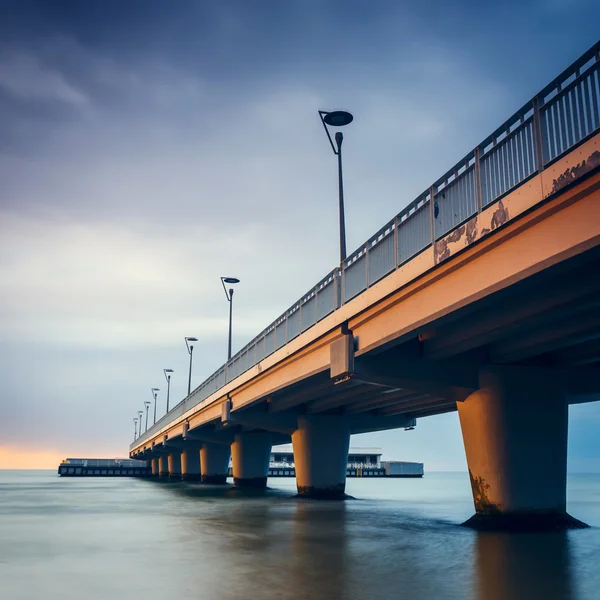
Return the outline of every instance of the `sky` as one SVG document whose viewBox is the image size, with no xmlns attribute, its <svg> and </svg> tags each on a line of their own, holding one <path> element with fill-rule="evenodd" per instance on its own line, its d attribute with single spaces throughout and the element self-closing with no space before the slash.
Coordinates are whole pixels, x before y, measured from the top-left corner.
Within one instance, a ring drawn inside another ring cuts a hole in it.
<svg viewBox="0 0 600 600">
<path fill-rule="evenodd" d="M 172 405 L 186 395 L 188 357 L 183 336 L 195 336 L 193 387 L 217 369 L 226 359 L 228 307 L 219 279 L 222 275 L 240 278 L 235 295 L 233 351 L 243 346 L 334 267 L 338 253 L 336 164 L 316 111 L 349 109 L 356 118 L 344 133 L 344 169 L 348 250 L 360 245 L 597 40 L 600 5 L 596 0 L 458 1 L 263 0 L 188 1 L 126 0 L 0 0 L 0 379 L 0 468 L 53 468 L 66 456 L 126 456 L 133 437 L 133 417 L 159 386 L 158 417 L 165 409 L 163 368 L 174 368 L 171 390 Z M 466 466 L 457 413 L 419 420 L 416 430 L 354 436 L 351 445 L 380 445 L 386 458 L 423 461 L 428 470 L 465 470 Z M 594 439 L 600 423 L 600 403 L 570 407 L 569 470 L 600 471 L 600 447 Z"/>
</svg>

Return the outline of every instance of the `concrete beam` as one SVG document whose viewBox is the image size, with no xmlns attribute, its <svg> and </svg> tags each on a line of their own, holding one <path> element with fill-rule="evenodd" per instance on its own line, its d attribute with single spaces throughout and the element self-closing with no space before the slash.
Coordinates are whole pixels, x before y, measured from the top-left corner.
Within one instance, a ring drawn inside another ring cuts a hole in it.
<svg viewBox="0 0 600 600">
<path fill-rule="evenodd" d="M 471 393 L 478 388 L 478 368 L 484 361 L 483 353 L 477 352 L 472 356 L 468 356 L 458 359 L 452 358 L 441 361 L 431 361 L 415 357 L 414 342 L 406 353 L 402 350 L 389 352 L 371 357 L 360 357 L 356 359 L 355 372 L 352 377 L 357 381 L 406 389 L 425 394 L 447 398 L 457 401 L 462 401 Z"/>
<path fill-rule="evenodd" d="M 397 429 L 416 426 L 416 420 L 414 417 L 405 415 L 391 416 L 368 415 L 362 414 L 360 415 L 354 415 L 348 419 L 348 423 L 351 434 L 356 434 L 388 430 L 393 429 Z"/>
</svg>

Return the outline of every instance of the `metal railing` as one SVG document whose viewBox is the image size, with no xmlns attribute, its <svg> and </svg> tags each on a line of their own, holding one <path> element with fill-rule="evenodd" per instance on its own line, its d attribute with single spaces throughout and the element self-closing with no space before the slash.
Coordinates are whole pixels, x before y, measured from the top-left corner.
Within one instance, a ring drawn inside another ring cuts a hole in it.
<svg viewBox="0 0 600 600">
<path fill-rule="evenodd" d="M 479 212 L 503 196 L 596 132 L 600 126 L 600 41 L 570 66 L 391 220 L 289 308 L 138 439 L 137 443 L 146 439 L 166 423 L 181 415 L 314 325 Z"/>
</svg>

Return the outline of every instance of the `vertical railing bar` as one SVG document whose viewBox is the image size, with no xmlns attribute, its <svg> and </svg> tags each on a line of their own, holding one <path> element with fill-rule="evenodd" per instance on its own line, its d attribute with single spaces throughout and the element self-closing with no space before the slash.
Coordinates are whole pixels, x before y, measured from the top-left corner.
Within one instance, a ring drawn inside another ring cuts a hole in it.
<svg viewBox="0 0 600 600">
<path fill-rule="evenodd" d="M 533 146 L 535 171 L 538 172 L 542 170 L 545 163 L 543 143 L 544 145 L 544 134 L 542 128 L 541 118 L 539 106 L 539 100 L 537 96 L 533 100 Z"/>
<path fill-rule="evenodd" d="M 585 127 L 582 128 L 581 125 L 580 118 L 583 114 L 581 103 L 581 85 L 580 83 L 574 87 L 572 92 L 573 96 L 573 101 L 572 105 L 574 118 L 573 117 L 574 125 L 574 132 L 576 140 L 577 141 L 581 140 L 584 136 L 583 131 L 585 131 Z"/>
<path fill-rule="evenodd" d="M 554 148 L 554 152 L 552 158 L 556 158 L 561 152 L 561 146 L 560 131 L 559 122 L 558 109 L 555 101 L 552 105 L 552 122 L 554 138 L 555 145 Z"/>
<path fill-rule="evenodd" d="M 522 166 L 523 156 L 522 145 L 522 141 L 524 134 L 524 130 L 522 127 L 517 133 L 514 139 L 514 147 L 516 160 L 515 169 L 515 173 L 516 183 L 521 182 L 524 178 L 524 170 Z"/>
<path fill-rule="evenodd" d="M 558 100 L 559 108 L 559 118 L 561 129 L 562 141 L 563 139 L 562 152 L 563 152 L 571 146 L 571 142 L 569 128 L 568 117 L 567 102 L 566 95 L 564 95 Z"/>
<path fill-rule="evenodd" d="M 370 272 L 369 263 L 369 243 L 368 240 L 365 244 L 365 258 L 364 256 L 365 262 L 365 289 L 369 289 L 369 270 Z"/>
<path fill-rule="evenodd" d="M 594 121 L 593 125 L 590 129 L 589 133 L 590 133 L 600 126 L 600 121 L 598 101 L 598 97 L 594 80 L 590 76 L 586 81 L 590 80 L 590 84 L 592 92 L 592 100 L 591 104 L 594 117 Z M 594 75 L 594 79 L 599 80 L 600 78 L 600 74 L 597 69 L 592 75 Z M 600 83 L 600 81 L 597 82 Z"/>
<path fill-rule="evenodd" d="M 397 214 L 394 218 L 394 231 L 393 236 L 394 258 L 394 268 L 397 268 L 399 263 L 398 254 L 399 251 L 398 246 L 398 219 Z"/>
<path fill-rule="evenodd" d="M 434 188 L 433 184 L 430 188 L 430 240 L 432 245 L 434 245 L 436 237 L 435 234 L 435 224 L 434 207 L 435 205 Z M 439 205 L 438 208 L 439 211 Z"/>
</svg>

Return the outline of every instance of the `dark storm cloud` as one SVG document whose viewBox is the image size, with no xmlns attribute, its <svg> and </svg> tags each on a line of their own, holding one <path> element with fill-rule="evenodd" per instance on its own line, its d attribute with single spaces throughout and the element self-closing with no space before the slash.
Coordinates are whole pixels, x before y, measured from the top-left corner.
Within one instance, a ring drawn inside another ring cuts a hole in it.
<svg viewBox="0 0 600 600">
<path fill-rule="evenodd" d="M 131 414 L 160 382 L 163 367 L 174 367 L 173 398 L 186 393 L 184 334 L 201 338 L 195 357 L 197 383 L 222 363 L 227 315 L 218 276 L 228 273 L 242 278 L 235 315 L 234 346 L 241 347 L 334 266 L 336 251 L 336 165 L 315 110 L 340 107 L 352 110 L 356 117 L 345 141 L 348 246 L 357 247 L 596 40 L 600 5 L 593 1 L 488 2 L 427 0 L 416 2 L 319 1 L 81 0 L 0 0 L 0 376 L 5 383 L 0 439 L 18 443 L 18 432 L 30 427 L 41 446 L 60 435 L 66 454 L 69 440 L 89 440 L 91 449 L 101 442 L 123 451 L 130 436 Z M 427 421 L 403 447 L 392 434 L 382 437 L 392 458 L 408 457 L 462 469 L 465 460 L 453 414 Z M 443 463 L 437 440 L 447 437 Z"/>
</svg>

